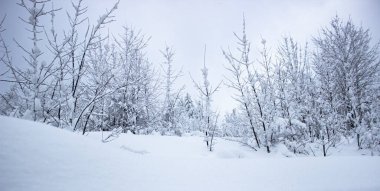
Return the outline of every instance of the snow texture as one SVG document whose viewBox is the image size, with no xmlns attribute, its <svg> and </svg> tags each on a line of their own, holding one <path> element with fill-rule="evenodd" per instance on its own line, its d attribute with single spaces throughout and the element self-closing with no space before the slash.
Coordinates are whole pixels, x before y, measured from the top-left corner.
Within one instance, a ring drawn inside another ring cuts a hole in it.
<svg viewBox="0 0 380 191">
<path fill-rule="evenodd" d="M 278 153 L 286 153 L 286 146 L 275 148 L 272 155 L 264 152 L 253 152 L 235 142 L 219 139 L 214 152 L 208 152 L 201 137 L 195 136 L 176 137 L 172 136 L 150 136 L 122 134 L 118 139 L 108 143 L 101 143 L 101 133 L 93 133 L 88 136 L 84 136 L 39 123 L 6 117 L 0 117 L 0 190 L 26 190 L 31 191 L 58 190 L 166 190 L 275 190 L 380 190 L 380 158 L 364 156 L 314 157 L 296 157 L 288 158 Z"/>
</svg>

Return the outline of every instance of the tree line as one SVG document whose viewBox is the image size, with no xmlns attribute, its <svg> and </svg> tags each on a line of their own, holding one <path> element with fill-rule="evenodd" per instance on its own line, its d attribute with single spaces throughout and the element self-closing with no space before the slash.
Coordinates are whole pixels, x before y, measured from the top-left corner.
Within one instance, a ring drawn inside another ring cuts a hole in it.
<svg viewBox="0 0 380 191">
<path fill-rule="evenodd" d="M 239 102 L 241 107 L 226 115 L 224 126 L 224 135 L 245 137 L 244 141 L 256 148 L 265 147 L 268 153 L 271 152 L 271 147 L 279 143 L 285 144 L 289 150 L 295 153 L 310 154 L 321 151 L 325 157 L 331 147 L 337 147 L 342 141 L 355 139 L 358 149 L 366 148 L 379 151 L 380 141 L 379 111 L 380 107 L 379 80 L 379 42 L 371 46 L 371 37 L 368 30 L 354 24 L 352 20 L 344 21 L 337 16 L 331 20 L 330 25 L 321 29 L 319 35 L 313 37 L 312 50 L 310 50 L 308 43 L 302 46 L 289 36 L 283 38 L 279 44 L 276 51 L 270 51 L 266 44 L 266 40 L 262 38 L 260 56 L 255 60 L 250 57 L 250 43 L 246 35 L 244 19 L 242 34 L 236 35 L 238 53 L 234 54 L 229 51 L 222 51 L 229 65 L 230 77 L 227 85 L 236 90 L 235 99 Z"/>
<path fill-rule="evenodd" d="M 11 84 L 10 90 L 2 94 L 0 100 L 1 114 L 43 122 L 61 128 L 67 128 L 84 134 L 89 131 L 110 131 L 114 132 L 105 140 L 124 132 L 130 131 L 135 134 L 147 134 L 158 132 L 163 135 L 181 135 L 185 133 L 203 132 L 209 151 L 213 150 L 215 136 L 235 137 L 241 142 L 256 150 L 263 148 L 269 153 L 277 144 L 283 144 L 293 153 L 314 154 L 320 152 L 327 156 L 330 148 L 337 147 L 345 140 L 355 140 L 358 149 L 380 150 L 380 106 L 379 43 L 373 43 L 368 29 L 355 25 L 350 19 L 345 21 L 337 16 L 313 38 L 312 43 L 301 45 L 290 36 L 284 37 L 275 49 L 267 47 L 266 39 L 262 39 L 258 57 L 252 58 L 251 44 L 246 31 L 246 22 L 244 17 L 241 33 L 234 33 L 236 40 L 236 50 L 226 49 L 222 51 L 229 75 L 224 82 L 212 85 L 209 81 L 205 47 L 201 81 L 193 79 L 194 85 L 198 91 L 200 99 L 194 99 L 181 88 L 175 88 L 176 81 L 183 73 L 174 69 L 175 51 L 170 47 L 165 47 L 162 51 L 162 76 L 159 69 L 155 68 L 145 52 L 150 38 L 130 27 L 124 26 L 122 32 L 116 36 L 105 33 L 104 28 L 115 19 L 113 13 L 117 10 L 118 2 L 112 7 L 101 15 L 95 24 L 91 24 L 86 14 L 87 10 L 82 0 L 73 3 L 71 9 L 67 11 L 68 26 L 60 34 L 55 28 L 55 13 L 63 10 L 54 8 L 49 0 L 21 0 L 18 4 L 29 15 L 21 19 L 30 35 L 31 49 L 14 39 L 22 54 L 11 54 L 8 39 L 3 38 L 5 16 L 0 23 L 1 64 L 5 65 L 6 71 L 0 73 L 0 80 Z M 212 96 L 221 86 L 233 89 L 235 93 L 233 99 L 239 103 L 239 107 L 228 113 L 218 123 L 219 113 L 212 110 Z M 23 63 L 15 63 L 11 56 L 23 56 Z M 41 19 L 50 18 L 50 25 L 41 25 Z"/>
</svg>

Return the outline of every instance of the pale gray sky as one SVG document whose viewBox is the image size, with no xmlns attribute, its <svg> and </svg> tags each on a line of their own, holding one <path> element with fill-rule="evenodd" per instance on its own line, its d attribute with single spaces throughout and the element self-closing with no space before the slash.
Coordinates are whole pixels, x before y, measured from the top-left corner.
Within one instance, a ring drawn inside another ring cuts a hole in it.
<svg viewBox="0 0 380 191">
<path fill-rule="evenodd" d="M 365 28 L 370 28 L 374 41 L 380 41 L 380 1 L 374 0 L 312 0 L 308 1 L 302 0 L 269 0 L 265 1 L 253 0 L 140 0 L 121 0 L 118 9 L 115 14 L 117 21 L 108 26 L 111 33 L 117 34 L 122 32 L 122 25 L 132 26 L 136 29 L 140 29 L 145 34 L 152 37 L 147 50 L 150 59 L 158 69 L 162 59 L 159 50 L 164 48 L 166 44 L 173 47 L 176 53 L 174 60 L 176 69 L 183 68 L 183 77 L 178 81 L 178 85 L 186 84 L 186 91 L 190 92 L 193 97 L 198 96 L 190 78 L 189 73 L 196 79 L 201 79 L 200 69 L 203 64 L 203 46 L 207 43 L 207 61 L 211 83 L 216 84 L 223 79 L 227 71 L 223 68 L 226 64 L 220 48 L 236 47 L 233 32 L 239 33 L 241 29 L 243 12 L 246 18 L 248 38 L 252 41 L 252 55 L 254 60 L 260 45 L 260 37 L 265 38 L 270 46 L 275 50 L 279 40 L 285 35 L 290 35 L 300 42 L 310 41 L 313 34 L 317 35 L 320 28 L 329 24 L 330 19 L 337 14 L 345 20 L 350 16 L 357 25 L 361 25 Z M 29 34 L 24 30 L 25 26 L 17 17 L 26 13 L 16 5 L 16 0 L 0 0 L 0 15 L 8 14 L 5 26 L 7 30 L 5 34 L 9 44 L 13 44 L 12 37 L 23 42 Z M 237 105 L 231 97 L 233 91 L 223 86 L 215 96 L 213 106 L 223 113 L 230 110 Z M 109 0 L 88 0 L 84 2 L 88 7 L 88 12 L 91 22 L 95 22 L 98 16 L 102 14 L 106 8 L 110 8 L 115 1 Z M 61 11 L 57 16 L 57 25 L 62 29 L 68 25 L 65 12 Z M 60 1 L 54 0 L 55 7 L 70 8 L 70 1 Z M 14 52 L 21 52 L 12 45 L 13 56 L 15 61 L 20 61 L 19 55 Z M 7 86 L 1 83 L 0 86 L 3 90 Z M 5 68 L 0 66 L 1 71 Z"/>
</svg>

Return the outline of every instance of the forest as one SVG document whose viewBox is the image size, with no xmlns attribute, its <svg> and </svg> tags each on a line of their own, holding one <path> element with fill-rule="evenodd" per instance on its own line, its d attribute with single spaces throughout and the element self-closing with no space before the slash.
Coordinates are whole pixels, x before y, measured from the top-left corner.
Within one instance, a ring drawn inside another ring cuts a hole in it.
<svg viewBox="0 0 380 191">
<path fill-rule="evenodd" d="M 118 11 L 118 2 L 104 10 L 96 22 L 89 22 L 87 11 L 90 7 L 85 6 L 83 0 L 73 1 L 70 9 L 66 10 L 52 6 L 52 0 L 22 0 L 16 4 L 24 10 L 25 17 L 20 17 L 20 22 L 30 37 L 27 42 L 18 41 L 17 37 L 13 39 L 3 38 L 7 30 L 4 24 L 8 18 L 3 16 L 0 23 L 0 64 L 6 69 L 0 72 L 0 82 L 10 87 L 0 95 L 0 114 L 45 123 L 55 127 L 86 135 L 90 132 L 111 132 L 102 141 L 109 142 L 121 134 L 128 133 L 141 135 L 158 134 L 168 136 L 181 136 L 187 133 L 197 133 L 204 137 L 204 145 L 210 152 L 219 146 L 215 139 L 222 138 L 236 141 L 252 149 L 252 152 L 264 149 L 268 154 L 279 144 L 285 145 L 288 150 L 297 155 L 318 155 L 329 156 L 331 148 L 338 148 L 347 140 L 354 141 L 357 150 L 367 149 L 374 155 L 378 155 L 380 151 L 380 62 L 379 42 L 372 38 L 370 30 L 337 15 L 320 28 L 319 32 L 313 35 L 309 43 L 299 43 L 290 35 L 285 35 L 276 47 L 269 47 L 263 37 L 259 45 L 252 46 L 247 25 L 251 25 L 249 18 L 241 17 L 241 31 L 230 31 L 236 42 L 221 50 L 219 56 L 224 58 L 225 70 L 230 74 L 221 82 L 212 84 L 209 79 L 209 74 L 214 72 L 207 61 L 207 45 L 204 46 L 203 67 L 198 69 L 203 78 L 192 78 L 192 85 L 198 90 L 198 95 L 191 95 L 177 80 L 188 72 L 179 70 L 181 63 L 176 62 L 175 48 L 167 45 L 161 50 L 162 60 L 151 60 L 146 51 L 150 38 L 142 32 L 126 25 L 119 34 L 108 34 L 107 29 L 111 23 L 118 19 L 113 14 Z M 222 88 L 228 88 L 234 92 L 234 96 L 225 100 L 238 103 L 238 107 L 227 113 L 222 113 L 215 109 L 213 97 Z M 68 26 L 64 26 L 64 30 L 56 30 L 57 23 L 55 19 L 57 12 L 66 12 Z M 15 44 L 18 48 L 18 52 L 10 51 L 9 44 Z M 22 57 L 22 63 L 15 63 L 15 57 Z M 49 20 L 48 24 L 40 22 L 42 19 Z M 158 63 L 162 67 L 156 67 L 151 63 Z"/>
</svg>

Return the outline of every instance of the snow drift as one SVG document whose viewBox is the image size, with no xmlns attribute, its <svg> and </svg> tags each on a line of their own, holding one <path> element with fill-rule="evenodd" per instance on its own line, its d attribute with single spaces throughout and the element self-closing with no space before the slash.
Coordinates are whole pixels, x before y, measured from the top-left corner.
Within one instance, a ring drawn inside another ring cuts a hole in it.
<svg viewBox="0 0 380 191">
<path fill-rule="evenodd" d="M 224 156 L 235 156 L 233 152 L 244 153 L 249 153 L 245 148 L 231 142 L 220 140 L 216 148 L 215 154 L 209 154 L 205 152 L 198 157 L 190 155 L 207 148 L 197 148 L 204 143 L 197 143 L 193 140 L 203 140 L 199 137 L 169 137 L 151 138 L 155 136 L 134 136 L 127 142 L 123 142 L 123 147 L 108 143 L 104 144 L 95 136 L 83 136 L 43 124 L 7 117 L 0 117 L 0 190 L 133 190 L 269 190 L 380 190 L 380 158 L 367 156 L 309 157 L 288 158 L 278 155 L 274 155 L 270 157 L 249 157 L 241 158 Z M 156 145 L 156 150 L 146 150 L 151 147 L 139 148 L 137 142 L 141 139 L 149 145 Z M 122 136 L 116 141 L 121 141 L 129 136 Z M 182 145 L 186 148 L 193 148 L 194 150 L 185 149 L 181 150 Z M 153 154 L 158 152 L 162 146 L 162 154 Z M 169 152 L 171 147 L 179 152 Z M 228 153 L 227 149 L 231 150 L 230 155 L 222 155 Z"/>
</svg>

